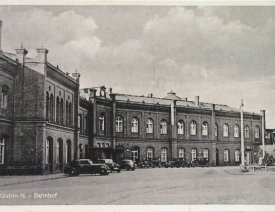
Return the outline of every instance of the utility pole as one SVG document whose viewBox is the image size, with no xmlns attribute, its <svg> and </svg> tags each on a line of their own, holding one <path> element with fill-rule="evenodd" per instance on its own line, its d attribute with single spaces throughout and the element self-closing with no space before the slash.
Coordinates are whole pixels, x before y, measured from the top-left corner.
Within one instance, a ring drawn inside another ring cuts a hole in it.
<svg viewBox="0 0 275 212">
<path fill-rule="evenodd" d="M 241 164 L 243 168 L 245 166 L 245 162 L 244 159 L 245 161 L 244 152 L 244 131 L 243 127 L 244 129 L 243 124 L 243 105 L 244 107 L 243 102 L 243 98 L 241 101 L 241 109 L 240 107 L 241 115 Z"/>
<path fill-rule="evenodd" d="M 265 156 L 265 110 L 261 110 L 262 116 L 262 145 L 263 155 L 263 159 Z"/>
</svg>

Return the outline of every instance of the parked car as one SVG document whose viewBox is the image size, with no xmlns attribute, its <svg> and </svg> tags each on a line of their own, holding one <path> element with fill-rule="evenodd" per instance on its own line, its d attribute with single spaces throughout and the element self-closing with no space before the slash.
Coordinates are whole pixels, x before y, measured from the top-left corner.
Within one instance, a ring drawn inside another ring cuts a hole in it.
<svg viewBox="0 0 275 212">
<path fill-rule="evenodd" d="M 77 159 L 79 160 L 74 160 L 65 167 L 64 172 L 66 174 L 68 174 L 73 176 L 77 176 L 80 174 L 93 174 L 108 175 L 110 171 L 110 170 L 107 165 L 103 164 L 97 164 L 93 163 L 90 159 Z"/>
<path fill-rule="evenodd" d="M 127 159 L 125 159 L 121 161 L 120 164 L 121 169 L 125 169 L 129 171 L 130 170 L 135 170 L 136 166 L 135 162 L 131 160 Z"/>
<path fill-rule="evenodd" d="M 162 167 L 161 160 L 160 162 L 159 158 L 152 158 L 150 161 L 151 166 L 152 168 L 159 167 L 159 168 Z"/>
<path fill-rule="evenodd" d="M 176 161 L 172 160 L 174 161 L 169 161 L 165 162 L 164 167 L 166 168 L 171 167 L 171 168 L 175 167 Z"/>
<path fill-rule="evenodd" d="M 179 158 L 175 159 L 175 163 L 174 166 L 178 168 L 181 167 L 188 167 L 188 163 L 186 159 L 184 158 Z"/>
<path fill-rule="evenodd" d="M 100 159 L 99 158 L 98 163 L 105 164 L 110 168 L 111 172 L 114 171 L 116 171 L 118 174 L 121 170 L 121 168 L 119 164 L 115 163 L 114 163 L 112 159 Z"/>
<path fill-rule="evenodd" d="M 139 162 L 137 166 L 140 168 L 150 168 L 152 166 L 150 162 L 151 161 L 145 160 L 143 161 L 140 162 L 140 164 Z"/>
<path fill-rule="evenodd" d="M 194 167 L 200 167 L 198 166 L 203 167 L 209 167 L 210 163 L 209 162 L 209 158 L 201 157 L 197 157 L 199 158 L 195 158 L 192 162 L 191 166 Z"/>
</svg>

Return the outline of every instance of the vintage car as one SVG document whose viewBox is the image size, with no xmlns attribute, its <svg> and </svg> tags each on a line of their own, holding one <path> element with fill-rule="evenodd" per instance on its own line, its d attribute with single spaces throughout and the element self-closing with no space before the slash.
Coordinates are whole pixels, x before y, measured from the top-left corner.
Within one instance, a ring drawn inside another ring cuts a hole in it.
<svg viewBox="0 0 275 212">
<path fill-rule="evenodd" d="M 78 160 L 74 160 L 67 165 L 64 170 L 64 173 L 73 176 L 77 176 L 80 174 L 93 174 L 108 175 L 110 171 L 110 170 L 107 165 L 103 164 L 97 164 L 93 163 L 90 159 L 76 159 Z"/>
<path fill-rule="evenodd" d="M 120 165 L 121 169 L 126 169 L 127 171 L 132 170 L 132 171 L 135 170 L 136 166 L 135 162 L 131 160 L 127 159 L 125 159 L 121 161 L 119 165 Z"/>
<path fill-rule="evenodd" d="M 159 158 L 153 158 L 150 160 L 150 164 L 152 168 L 158 167 L 161 168 L 162 166 L 161 162 Z"/>
<path fill-rule="evenodd" d="M 188 163 L 186 159 L 184 158 L 178 158 L 173 161 L 175 161 L 174 166 L 178 168 L 183 167 L 188 167 Z"/>
<path fill-rule="evenodd" d="M 150 161 L 146 160 L 139 162 L 137 166 L 140 168 L 150 168 L 151 166 L 151 165 Z"/>
<path fill-rule="evenodd" d="M 174 160 L 170 161 L 165 162 L 163 166 L 166 168 L 171 167 L 171 168 L 175 167 L 176 161 Z"/>
<path fill-rule="evenodd" d="M 209 162 L 209 158 L 203 157 L 198 157 L 196 158 L 191 162 L 191 166 L 194 167 L 209 167 L 210 163 Z"/>
<path fill-rule="evenodd" d="M 114 163 L 112 159 L 100 159 L 99 158 L 98 163 L 102 164 L 106 164 L 109 168 L 111 171 L 112 173 L 112 171 L 116 171 L 118 174 L 121 170 L 121 168 L 119 164 L 115 163 Z"/>
</svg>

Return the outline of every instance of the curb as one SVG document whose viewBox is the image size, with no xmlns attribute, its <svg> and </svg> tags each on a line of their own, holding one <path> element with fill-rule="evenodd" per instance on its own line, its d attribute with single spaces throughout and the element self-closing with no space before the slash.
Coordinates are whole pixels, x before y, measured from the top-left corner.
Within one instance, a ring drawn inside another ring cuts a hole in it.
<svg viewBox="0 0 275 212">
<path fill-rule="evenodd" d="M 9 183 L 1 185 L 0 186 L 1 187 L 9 186 L 12 185 L 16 185 L 30 183 L 35 182 L 46 181 L 65 178 L 69 177 L 64 175 L 62 176 L 56 177 L 44 179 L 40 179 L 27 181 L 21 182 Z"/>
</svg>

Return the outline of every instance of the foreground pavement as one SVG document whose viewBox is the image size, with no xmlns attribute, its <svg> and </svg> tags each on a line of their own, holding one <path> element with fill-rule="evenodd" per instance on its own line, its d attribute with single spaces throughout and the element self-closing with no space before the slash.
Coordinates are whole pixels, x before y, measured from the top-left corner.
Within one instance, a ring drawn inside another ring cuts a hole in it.
<svg viewBox="0 0 275 212">
<path fill-rule="evenodd" d="M 120 173 L 113 173 L 107 176 L 100 176 L 82 175 L 75 177 L 68 177 L 64 175 L 34 176 L 13 176 L 3 184 L 2 180 L 10 177 L 0 177 L 0 205 L 47 205 L 51 204 L 70 205 L 76 204 L 87 205 L 133 205 L 184 204 L 256 204 L 273 205 L 275 202 L 275 172 L 261 172 L 240 174 L 237 167 L 213 167 L 209 168 L 171 168 L 139 169 L 135 171 L 123 171 Z"/>
</svg>

